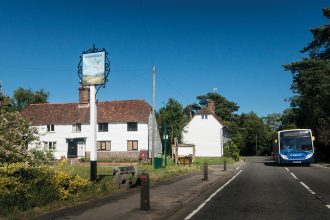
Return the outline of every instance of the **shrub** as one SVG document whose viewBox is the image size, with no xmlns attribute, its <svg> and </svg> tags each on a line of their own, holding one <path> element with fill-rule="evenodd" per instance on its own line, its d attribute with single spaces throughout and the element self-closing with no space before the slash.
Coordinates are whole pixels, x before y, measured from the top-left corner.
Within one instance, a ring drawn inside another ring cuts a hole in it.
<svg viewBox="0 0 330 220">
<path fill-rule="evenodd" d="M 239 159 L 239 149 L 237 145 L 233 142 L 232 141 L 228 141 L 228 142 L 224 144 L 224 156 L 226 157 L 230 157 L 234 159 L 236 161 L 240 160 Z"/>
<path fill-rule="evenodd" d="M 91 183 L 87 180 L 64 171 L 60 166 L 47 166 L 43 165 L 37 166 L 32 166 L 27 163 L 12 163 L 14 164 L 4 165 L 0 167 L 0 209 L 6 212 L 14 209 L 25 210 L 34 207 L 46 205 L 56 200 L 62 200 L 72 198 L 77 193 L 89 186 Z"/>
</svg>

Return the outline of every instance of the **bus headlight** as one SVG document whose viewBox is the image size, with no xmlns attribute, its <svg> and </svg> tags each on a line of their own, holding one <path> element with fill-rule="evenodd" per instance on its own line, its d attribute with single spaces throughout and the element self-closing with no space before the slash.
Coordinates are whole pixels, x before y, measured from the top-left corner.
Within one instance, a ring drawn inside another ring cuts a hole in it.
<svg viewBox="0 0 330 220">
<path fill-rule="evenodd" d="M 309 154 L 306 156 L 306 159 L 308 159 L 312 157 L 313 155 L 313 153 Z"/>
<path fill-rule="evenodd" d="M 279 155 L 283 158 L 282 159 L 288 160 L 288 157 L 286 155 L 281 154 Z"/>
</svg>

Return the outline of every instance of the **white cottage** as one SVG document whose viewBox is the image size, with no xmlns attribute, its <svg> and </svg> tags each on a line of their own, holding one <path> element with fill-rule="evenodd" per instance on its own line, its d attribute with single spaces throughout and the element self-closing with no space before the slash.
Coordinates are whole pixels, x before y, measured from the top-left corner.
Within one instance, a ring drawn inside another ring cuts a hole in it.
<svg viewBox="0 0 330 220">
<path fill-rule="evenodd" d="M 200 157 L 219 157 L 223 156 L 223 144 L 227 142 L 228 138 L 228 129 L 220 118 L 216 116 L 214 112 L 215 108 L 214 102 L 210 102 L 207 107 L 200 110 L 189 122 L 184 128 L 183 133 L 183 143 L 195 145 L 195 156 Z"/>
<path fill-rule="evenodd" d="M 90 134 L 88 92 L 85 88 L 80 88 L 80 103 L 50 104 L 32 104 L 21 112 L 22 115 L 30 120 L 33 126 L 38 129 L 40 137 L 40 143 L 30 143 L 29 149 L 33 148 L 41 144 L 46 149 L 54 150 L 55 157 L 59 159 L 63 157 L 68 158 L 74 158 L 89 157 L 91 141 Z M 149 123 L 151 112 L 150 105 L 143 100 L 124 100 L 120 101 L 97 102 L 97 120 L 98 124 L 97 141 L 97 155 L 98 159 L 111 158 L 139 158 L 139 150 L 148 150 L 149 138 Z M 159 135 L 156 135 L 157 140 L 160 144 Z"/>
</svg>

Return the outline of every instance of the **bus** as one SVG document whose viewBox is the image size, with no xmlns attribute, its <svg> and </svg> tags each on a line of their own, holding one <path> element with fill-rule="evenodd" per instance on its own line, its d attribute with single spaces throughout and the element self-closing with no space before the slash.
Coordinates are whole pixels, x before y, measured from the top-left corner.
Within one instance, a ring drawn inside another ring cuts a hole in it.
<svg viewBox="0 0 330 220">
<path fill-rule="evenodd" d="M 279 131 L 274 135 L 273 140 L 273 151 L 274 155 L 275 163 L 280 164 L 304 164 L 308 165 L 314 162 L 314 147 L 313 142 L 314 138 L 310 129 L 293 129 L 289 130 L 285 130 Z"/>
</svg>

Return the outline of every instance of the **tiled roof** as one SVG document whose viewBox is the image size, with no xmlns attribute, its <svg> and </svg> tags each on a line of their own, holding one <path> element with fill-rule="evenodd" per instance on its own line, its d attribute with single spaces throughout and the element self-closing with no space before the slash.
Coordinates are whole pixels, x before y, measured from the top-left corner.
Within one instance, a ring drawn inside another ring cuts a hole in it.
<svg viewBox="0 0 330 220">
<path fill-rule="evenodd" d="M 66 103 L 64 104 L 32 104 L 22 111 L 21 114 L 32 122 L 32 125 L 61 124 L 89 123 L 89 105 L 82 105 L 78 103 Z M 148 123 L 150 108 L 149 104 L 142 100 L 123 100 L 121 101 L 98 102 L 97 107 L 98 114 L 97 115 L 97 120 L 99 123 L 106 122 L 139 122 Z"/>
<path fill-rule="evenodd" d="M 201 109 L 195 114 L 198 115 L 213 115 L 212 111 L 211 111 L 206 107 L 205 107 Z"/>
</svg>

